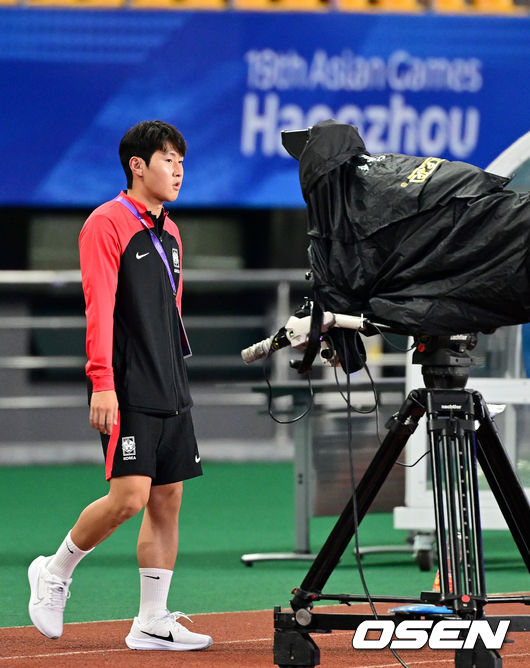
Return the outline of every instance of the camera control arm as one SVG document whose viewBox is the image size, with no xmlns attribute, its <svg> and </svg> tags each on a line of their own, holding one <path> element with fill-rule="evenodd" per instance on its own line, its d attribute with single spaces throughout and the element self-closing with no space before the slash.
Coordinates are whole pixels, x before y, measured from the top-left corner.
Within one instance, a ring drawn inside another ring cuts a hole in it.
<svg viewBox="0 0 530 668">
<path fill-rule="evenodd" d="M 307 345 L 311 326 L 311 316 L 298 317 L 292 315 L 285 325 L 276 334 L 241 351 L 242 360 L 247 364 L 267 356 L 279 349 L 290 345 L 297 349 L 302 349 Z M 325 333 L 334 327 L 357 330 L 364 330 L 370 323 L 362 316 L 354 316 L 342 314 L 336 314 L 326 311 L 323 315 L 321 333 Z"/>
</svg>

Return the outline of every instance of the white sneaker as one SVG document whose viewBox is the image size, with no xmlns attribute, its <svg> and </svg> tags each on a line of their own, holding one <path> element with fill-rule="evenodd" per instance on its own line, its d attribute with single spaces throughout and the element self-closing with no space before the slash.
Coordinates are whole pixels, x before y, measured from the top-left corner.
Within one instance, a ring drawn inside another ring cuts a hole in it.
<svg viewBox="0 0 530 668">
<path fill-rule="evenodd" d="M 71 578 L 64 580 L 49 572 L 46 566 L 51 557 L 39 556 L 29 565 L 28 576 L 31 593 L 29 605 L 29 615 L 33 623 L 42 634 L 50 638 L 57 638 L 61 636 L 63 631 L 63 614 L 67 599 L 70 597 L 69 586 L 71 582 Z"/>
<path fill-rule="evenodd" d="M 191 632 L 175 620 L 183 616 L 190 621 L 189 617 L 180 612 L 170 613 L 168 610 L 166 615 L 152 619 L 148 623 L 142 624 L 135 617 L 131 629 L 125 641 L 129 649 L 144 650 L 169 650 L 176 651 L 199 650 L 210 646 L 214 642 L 210 636 Z"/>
</svg>

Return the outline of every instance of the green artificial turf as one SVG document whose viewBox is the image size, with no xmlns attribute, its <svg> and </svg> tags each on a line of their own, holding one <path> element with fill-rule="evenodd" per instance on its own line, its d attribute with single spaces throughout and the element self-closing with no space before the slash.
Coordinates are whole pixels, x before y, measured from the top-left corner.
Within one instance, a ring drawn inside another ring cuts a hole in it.
<svg viewBox="0 0 530 668">
<path fill-rule="evenodd" d="M 270 609 L 275 605 L 288 606 L 291 588 L 301 585 L 309 567 L 309 562 L 263 562 L 247 568 L 240 562 L 241 555 L 249 552 L 292 551 L 294 544 L 292 464 L 287 463 L 211 463 L 204 466 L 204 477 L 186 482 L 181 517 L 180 550 L 169 600 L 171 609 L 192 613 Z M 53 553 L 85 505 L 108 491 L 102 468 L 97 466 L 0 468 L 0 506 L 4 515 L 4 529 L 0 550 L 0 627 L 30 624 L 27 612 L 28 588 L 26 572 L 28 564 L 36 555 Z M 140 517 L 128 522 L 84 560 L 76 569 L 64 622 L 130 618 L 137 613 L 139 586 L 135 546 Z M 421 590 L 431 590 L 435 571 L 422 573 L 410 554 L 405 553 L 368 554 L 361 560 L 370 594 L 417 596 Z M 488 593 L 529 590 L 528 573 L 508 531 L 484 531 Z M 407 532 L 393 530 L 391 514 L 370 514 L 363 520 L 359 534 L 361 545 L 404 545 Z M 363 593 L 355 560 L 350 546 L 324 589 L 329 593 Z M 318 552 L 337 518 L 311 518 L 311 548 Z"/>
</svg>

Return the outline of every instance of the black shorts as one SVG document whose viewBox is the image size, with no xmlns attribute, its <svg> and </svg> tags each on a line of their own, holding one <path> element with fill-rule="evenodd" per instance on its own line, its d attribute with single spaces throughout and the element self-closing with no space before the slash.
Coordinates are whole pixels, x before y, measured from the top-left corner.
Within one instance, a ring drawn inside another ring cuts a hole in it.
<svg viewBox="0 0 530 668">
<path fill-rule="evenodd" d="M 190 411 L 178 415 L 164 416 L 128 411 L 118 411 L 118 424 L 114 426 L 110 436 L 101 434 L 106 466 L 106 479 L 128 475 L 143 475 L 151 477 L 153 485 L 162 485 L 181 481 L 202 475 L 202 469 Z"/>
</svg>

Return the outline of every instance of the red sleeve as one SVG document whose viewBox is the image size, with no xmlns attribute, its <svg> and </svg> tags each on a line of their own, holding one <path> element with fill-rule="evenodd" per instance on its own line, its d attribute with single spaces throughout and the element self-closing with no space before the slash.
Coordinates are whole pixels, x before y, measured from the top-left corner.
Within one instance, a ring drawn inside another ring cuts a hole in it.
<svg viewBox="0 0 530 668">
<path fill-rule="evenodd" d="M 113 350 L 113 323 L 116 291 L 121 254 L 119 239 L 113 224 L 107 216 L 99 214 L 92 214 L 85 223 L 79 238 L 80 259 L 82 283 L 85 300 L 87 325 L 86 342 L 87 358 L 86 373 L 93 386 L 93 391 L 114 390 L 114 377 L 112 364 Z"/>
</svg>

